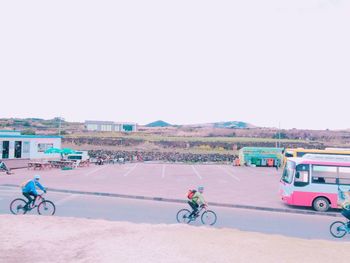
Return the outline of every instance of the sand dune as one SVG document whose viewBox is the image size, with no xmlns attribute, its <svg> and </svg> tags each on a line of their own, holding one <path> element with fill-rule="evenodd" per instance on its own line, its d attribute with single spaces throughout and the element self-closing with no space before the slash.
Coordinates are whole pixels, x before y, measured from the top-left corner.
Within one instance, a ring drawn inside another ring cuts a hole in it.
<svg viewBox="0 0 350 263">
<path fill-rule="evenodd" d="M 182 225 L 161 225 L 135 224 L 124 222 L 113 222 L 102 220 L 95 220 L 71 218 L 32 216 L 17 216 L 1 215 L 0 220 L 0 262 L 10 263 L 15 262 L 82 262 L 86 263 L 90 262 L 155 263 L 168 263 L 225 262 L 229 263 L 238 262 L 330 262 L 348 262 L 350 255 L 350 243 L 315 240 L 307 240 L 227 229 L 220 229 Z"/>
</svg>

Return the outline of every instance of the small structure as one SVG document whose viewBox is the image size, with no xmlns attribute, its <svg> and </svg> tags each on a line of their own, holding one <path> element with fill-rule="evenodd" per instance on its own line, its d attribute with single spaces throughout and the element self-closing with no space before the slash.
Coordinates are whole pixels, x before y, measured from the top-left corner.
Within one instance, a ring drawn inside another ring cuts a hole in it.
<svg viewBox="0 0 350 263">
<path fill-rule="evenodd" d="M 272 166 L 278 167 L 282 164 L 283 156 L 282 152 L 283 148 L 260 147 L 243 147 L 239 152 L 239 156 L 240 164 L 241 166 L 245 165 L 252 166 L 263 166 L 274 167 Z"/>
<path fill-rule="evenodd" d="M 48 149 L 53 147 L 57 148 L 61 148 L 61 136 L 37 135 L 22 135 L 20 131 L 0 130 L 0 160 L 7 161 L 5 160 L 22 159 L 44 159 L 48 157 L 44 152 Z M 53 156 L 55 157 L 59 156 L 59 153 L 57 156 Z"/>
<path fill-rule="evenodd" d="M 86 122 L 85 120 L 85 126 L 88 131 L 106 131 L 125 132 L 133 132 L 137 131 L 137 124 L 135 123 L 126 123 L 107 121 L 91 121 L 87 120 Z"/>
</svg>

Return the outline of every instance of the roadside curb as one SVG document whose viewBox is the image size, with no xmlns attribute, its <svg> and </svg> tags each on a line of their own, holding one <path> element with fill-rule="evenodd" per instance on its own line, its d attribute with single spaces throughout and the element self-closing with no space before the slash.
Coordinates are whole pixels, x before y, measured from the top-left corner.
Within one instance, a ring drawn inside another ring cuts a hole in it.
<svg viewBox="0 0 350 263">
<path fill-rule="evenodd" d="M 278 212 L 295 214 L 314 215 L 327 216 L 338 217 L 342 217 L 341 213 L 333 212 L 321 212 L 301 210 L 297 210 L 285 208 L 286 209 L 280 208 L 275 208 L 255 206 L 234 204 L 229 204 L 213 202 L 209 202 L 210 206 L 230 208 L 243 209 L 265 211 L 274 212 Z M 163 202 L 179 203 L 183 204 L 188 202 L 180 199 L 157 197 L 151 197 L 135 195 L 120 194 L 100 192 L 94 192 L 84 191 L 70 190 L 51 188 L 49 188 L 50 191 L 55 192 L 86 195 L 112 197 L 129 199 L 144 200 Z M 0 186 L 11 187 L 18 187 L 18 185 L 8 184 L 3 184 Z"/>
</svg>

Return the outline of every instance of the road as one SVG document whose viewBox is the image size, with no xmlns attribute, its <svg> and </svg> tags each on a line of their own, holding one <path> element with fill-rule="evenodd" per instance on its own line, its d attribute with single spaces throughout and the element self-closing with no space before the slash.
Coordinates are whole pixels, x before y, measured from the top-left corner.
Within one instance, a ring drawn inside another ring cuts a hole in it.
<svg viewBox="0 0 350 263">
<path fill-rule="evenodd" d="M 181 204 L 164 202 L 137 200 L 121 198 L 96 196 L 74 194 L 50 192 L 46 197 L 56 203 L 57 211 L 56 216 L 75 217 L 98 219 L 103 219 L 117 221 L 127 221 L 137 223 L 166 224 L 172 224 L 176 223 L 176 214 L 178 210 L 187 206 Z M 258 211 L 251 210 L 213 207 L 218 217 L 218 221 L 215 227 L 225 227 L 238 229 L 244 231 L 249 231 L 303 238 L 310 239 L 315 239 L 336 240 L 329 235 L 329 226 L 333 221 L 343 219 L 338 217 L 311 215 L 303 215 L 286 213 Z M 20 192 L 18 188 L 0 186 L 0 214 L 9 214 L 9 205 L 12 199 L 18 197 Z M 345 237 L 342 241 L 349 241 L 349 237 Z M 193 224 L 200 226 L 200 221 Z M 32 210 L 31 214 L 36 214 Z"/>
<path fill-rule="evenodd" d="M 280 173 L 275 169 L 264 167 L 235 167 L 228 165 L 215 164 L 211 165 L 195 164 L 191 165 L 187 164 L 132 163 L 128 163 L 124 165 L 109 165 L 82 167 L 72 170 L 47 169 L 43 170 L 21 169 L 16 170 L 11 176 L 0 176 L 0 185 L 10 184 L 13 185 L 19 185 L 36 174 L 41 174 L 41 182 L 45 187 L 59 189 L 89 191 L 129 195 L 131 194 L 152 197 L 183 199 L 189 189 L 197 188 L 200 185 L 205 187 L 205 197 L 212 202 L 220 203 L 244 205 L 252 205 L 262 207 L 282 209 L 290 209 L 282 201 L 278 194 Z"/>
</svg>

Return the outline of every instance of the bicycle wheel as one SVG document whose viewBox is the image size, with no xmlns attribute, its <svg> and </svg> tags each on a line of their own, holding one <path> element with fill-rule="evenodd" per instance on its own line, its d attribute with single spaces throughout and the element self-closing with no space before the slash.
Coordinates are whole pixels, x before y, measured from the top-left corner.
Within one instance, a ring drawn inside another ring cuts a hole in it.
<svg viewBox="0 0 350 263">
<path fill-rule="evenodd" d="M 217 220 L 217 216 L 216 216 L 215 212 L 211 211 L 212 210 L 208 210 L 204 212 L 203 213 L 201 217 L 201 220 L 204 225 L 213 225 L 215 224 Z"/>
<path fill-rule="evenodd" d="M 18 198 L 12 201 L 10 205 L 10 210 L 13 214 L 17 215 L 18 214 L 25 214 L 27 211 L 28 210 L 24 208 L 27 203 L 24 199 Z"/>
<path fill-rule="evenodd" d="M 46 200 L 44 201 L 42 201 L 38 206 L 37 210 L 39 215 L 54 215 L 56 209 L 54 203 L 50 201 Z"/>
<path fill-rule="evenodd" d="M 191 213 L 192 212 L 187 209 L 181 209 L 177 214 L 177 221 L 180 223 L 188 223 L 192 220 L 189 217 L 189 216 Z"/>
<path fill-rule="evenodd" d="M 342 238 L 347 232 L 348 231 L 345 223 L 340 221 L 335 221 L 337 222 L 333 222 L 330 226 L 330 233 L 331 233 L 333 237 L 338 238 Z"/>
</svg>

